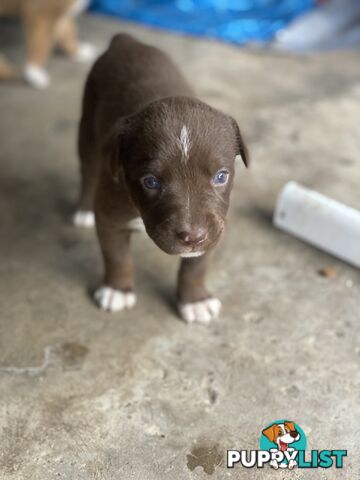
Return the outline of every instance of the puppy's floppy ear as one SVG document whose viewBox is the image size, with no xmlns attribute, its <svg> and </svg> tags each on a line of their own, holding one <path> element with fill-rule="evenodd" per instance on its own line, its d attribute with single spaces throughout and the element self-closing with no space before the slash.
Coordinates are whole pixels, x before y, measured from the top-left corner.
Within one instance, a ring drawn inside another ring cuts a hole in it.
<svg viewBox="0 0 360 480">
<path fill-rule="evenodd" d="M 290 430 L 291 431 L 296 431 L 296 428 L 294 422 L 286 421 L 285 420 L 284 425 L 287 426 Z"/>
<path fill-rule="evenodd" d="M 132 116 L 121 118 L 115 123 L 110 133 L 106 138 L 102 146 L 102 154 L 105 159 L 106 168 L 108 169 L 115 183 L 119 183 L 120 177 L 123 171 L 122 168 L 130 149 L 133 129 L 133 120 Z"/>
<path fill-rule="evenodd" d="M 248 167 L 250 162 L 250 159 L 248 149 L 245 143 L 241 133 L 238 125 L 235 119 L 229 116 L 232 127 L 234 130 L 237 147 L 237 155 L 240 155 L 246 167 Z"/>
<path fill-rule="evenodd" d="M 262 434 L 270 440 L 271 442 L 276 443 L 275 440 L 277 436 L 276 434 L 277 430 L 277 425 L 275 424 L 273 424 L 262 431 Z"/>
</svg>

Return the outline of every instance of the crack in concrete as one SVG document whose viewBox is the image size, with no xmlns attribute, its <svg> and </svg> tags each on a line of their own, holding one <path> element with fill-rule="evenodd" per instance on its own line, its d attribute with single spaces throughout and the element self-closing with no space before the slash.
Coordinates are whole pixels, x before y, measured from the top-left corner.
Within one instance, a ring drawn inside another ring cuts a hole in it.
<svg viewBox="0 0 360 480">
<path fill-rule="evenodd" d="M 24 374 L 33 377 L 38 376 L 45 372 L 48 367 L 49 367 L 50 363 L 50 357 L 52 349 L 51 345 L 44 348 L 44 354 L 43 361 L 41 365 L 36 367 L 28 366 L 30 367 L 17 367 L 13 366 L 5 367 L 0 367 L 0 372 L 2 372 L 16 375 L 20 375 Z"/>
</svg>

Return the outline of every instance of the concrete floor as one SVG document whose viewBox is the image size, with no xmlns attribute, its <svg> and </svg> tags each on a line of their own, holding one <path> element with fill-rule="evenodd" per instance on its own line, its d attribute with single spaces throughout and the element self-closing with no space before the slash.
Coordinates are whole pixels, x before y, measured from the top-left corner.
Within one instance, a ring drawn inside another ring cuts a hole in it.
<svg viewBox="0 0 360 480">
<path fill-rule="evenodd" d="M 235 116 L 248 138 L 253 160 L 250 172 L 239 167 L 226 239 L 216 254 L 210 284 L 224 302 L 223 318 L 209 327 L 184 325 L 175 314 L 173 292 L 177 261 L 161 253 L 146 237 L 135 237 L 139 302 L 134 311 L 111 315 L 98 311 L 87 294 L 100 282 L 102 268 L 94 233 L 75 230 L 70 223 L 78 182 L 75 142 L 81 92 L 87 68 L 57 57 L 48 65 L 54 82 L 48 91 L 40 92 L 16 85 L 0 86 L 0 226 L 0 290 L 1 294 L 0 327 L 0 473 L 1 479 L 143 479 L 148 480 L 185 479 L 357 479 L 360 475 L 360 348 L 359 335 L 360 285 L 358 271 L 272 228 L 270 220 L 278 190 L 291 178 L 355 207 L 360 206 L 360 104 L 359 51 L 297 58 L 243 50 L 212 42 L 176 36 L 88 16 L 81 20 L 82 35 L 103 49 L 113 33 L 124 30 L 165 49 L 179 62 L 203 99 Z M 307 433 L 309 449 L 348 449 L 345 469 L 284 471 L 235 469 L 227 471 L 223 460 L 226 449 L 258 449 L 260 432 L 270 422 L 283 417 L 296 421 Z M 15 25 L 4 24 L 2 49 L 20 62 L 22 50 Z M 335 271 L 335 278 L 323 278 L 317 271 L 330 265 Z"/>
</svg>

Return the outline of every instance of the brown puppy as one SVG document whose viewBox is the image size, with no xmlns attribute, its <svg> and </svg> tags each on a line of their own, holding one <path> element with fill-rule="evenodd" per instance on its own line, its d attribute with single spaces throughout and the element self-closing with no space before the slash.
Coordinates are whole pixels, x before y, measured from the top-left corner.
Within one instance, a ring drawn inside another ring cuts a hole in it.
<svg viewBox="0 0 360 480">
<path fill-rule="evenodd" d="M 89 0 L 0 0 L 0 16 L 20 16 L 25 32 L 27 56 L 24 72 L 25 79 L 33 86 L 37 88 L 46 88 L 50 83 L 49 77 L 45 69 L 45 65 L 54 44 L 58 45 L 66 54 L 79 61 L 85 61 L 92 60 L 95 55 L 95 50 L 91 45 L 84 43 L 79 43 L 74 17 L 87 7 Z M 20 74 L 4 57 L 0 57 L 0 79 L 7 80 L 20 78 Z"/>
<path fill-rule="evenodd" d="M 180 314 L 187 321 L 208 322 L 219 314 L 221 302 L 209 294 L 205 286 L 205 278 L 210 250 L 216 245 L 223 230 L 233 181 L 235 157 L 240 154 L 246 166 L 248 161 L 246 148 L 235 120 L 194 98 L 192 90 L 170 58 L 158 49 L 143 44 L 128 35 L 116 35 L 109 48 L 96 63 L 89 75 L 85 90 L 79 136 L 79 146 L 82 174 L 82 185 L 79 209 L 73 220 L 79 226 L 92 226 L 94 219 L 92 212 L 95 207 L 96 225 L 105 264 L 104 285 L 95 292 L 95 300 L 101 308 L 111 311 L 132 307 L 135 303 L 133 268 L 130 250 L 130 234 L 143 223 L 150 238 L 165 252 L 183 257 L 179 271 L 177 293 Z"/>
</svg>

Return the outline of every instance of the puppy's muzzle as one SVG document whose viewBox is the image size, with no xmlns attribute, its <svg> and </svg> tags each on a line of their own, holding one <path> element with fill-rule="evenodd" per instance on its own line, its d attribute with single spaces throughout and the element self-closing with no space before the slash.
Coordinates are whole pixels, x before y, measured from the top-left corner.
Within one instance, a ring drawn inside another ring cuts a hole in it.
<svg viewBox="0 0 360 480">
<path fill-rule="evenodd" d="M 195 228 L 175 233 L 177 237 L 184 246 L 193 248 L 201 245 L 207 240 L 208 236 L 206 229 L 202 227 L 197 227 Z"/>
</svg>

